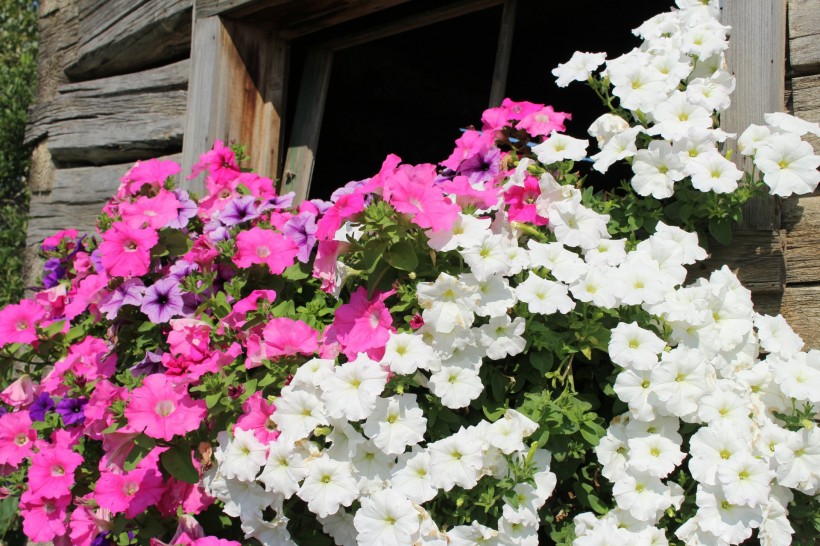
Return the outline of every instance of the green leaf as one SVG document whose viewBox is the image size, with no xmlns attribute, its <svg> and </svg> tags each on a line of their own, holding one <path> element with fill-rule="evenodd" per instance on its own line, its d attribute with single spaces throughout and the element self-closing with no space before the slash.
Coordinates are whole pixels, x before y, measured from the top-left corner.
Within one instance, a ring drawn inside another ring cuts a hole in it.
<svg viewBox="0 0 820 546">
<path fill-rule="evenodd" d="M 732 224 L 730 220 L 724 219 L 711 219 L 708 224 L 708 230 L 710 235 L 721 244 L 725 246 L 731 244 L 732 238 Z"/>
<path fill-rule="evenodd" d="M 395 268 L 404 271 L 415 271 L 419 264 L 419 261 L 415 251 L 415 247 L 408 241 L 400 241 L 389 248 L 385 258 L 388 263 Z"/>
<path fill-rule="evenodd" d="M 193 244 L 190 238 L 183 231 L 169 228 L 165 229 L 159 231 L 160 239 L 159 237 L 160 242 L 168 251 L 171 256 L 180 256 L 188 252 Z"/>
<path fill-rule="evenodd" d="M 208 395 L 205 399 L 207 408 L 212 409 L 221 399 L 224 393 L 219 392 L 212 394 Z"/>
<path fill-rule="evenodd" d="M 303 280 L 310 277 L 311 273 L 307 265 L 300 262 L 297 263 L 289 267 L 282 273 L 282 277 L 288 280 L 294 281 L 298 281 Z"/>
<path fill-rule="evenodd" d="M 226 317 L 231 311 L 231 306 L 227 300 L 225 292 L 219 291 L 211 300 L 210 305 L 214 312 L 217 317 L 221 319 Z"/>
<path fill-rule="evenodd" d="M 192 461 L 190 448 L 177 445 L 174 445 L 160 455 L 160 460 L 164 469 L 172 476 L 181 481 L 192 484 L 198 483 L 199 479 L 198 473 L 194 466 Z"/>
<path fill-rule="evenodd" d="M 593 421 L 588 420 L 582 422 L 580 425 L 580 432 L 583 438 L 593 447 L 597 446 L 601 438 L 606 435 L 606 431 L 599 425 Z"/>
</svg>

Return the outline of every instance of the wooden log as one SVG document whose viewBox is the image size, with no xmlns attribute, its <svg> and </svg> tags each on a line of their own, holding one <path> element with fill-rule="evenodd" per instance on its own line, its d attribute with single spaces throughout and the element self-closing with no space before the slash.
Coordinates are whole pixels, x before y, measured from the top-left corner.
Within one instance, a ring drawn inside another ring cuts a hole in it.
<svg viewBox="0 0 820 546">
<path fill-rule="evenodd" d="M 799 75 L 814 74 L 820 72 L 820 3 L 816 0 L 789 0 L 788 13 L 790 63 L 793 75 Z"/>
<path fill-rule="evenodd" d="M 794 287 L 787 287 L 783 295 L 782 314 L 790 325 L 803 339 L 806 344 L 805 349 L 820 349 L 820 286 L 798 286 Z"/>
<path fill-rule="evenodd" d="M 96 220 L 106 202 L 115 194 L 123 175 L 132 167 L 133 163 L 127 163 L 95 167 L 85 167 L 56 170 L 53 188 L 50 192 L 31 195 L 27 241 L 27 245 L 37 244 L 57 231 L 70 228 L 93 235 Z M 164 157 L 161 159 L 179 161 L 181 156 L 178 154 Z"/>
<path fill-rule="evenodd" d="M 796 77 L 791 80 L 789 88 L 786 93 L 787 105 L 791 113 L 808 121 L 820 122 L 820 75 L 811 75 L 813 76 Z M 816 153 L 820 153 L 820 137 L 812 135 L 805 135 L 803 138 L 812 144 Z"/>
<path fill-rule="evenodd" d="M 786 284 L 820 283 L 820 234 L 820 195 L 795 197 L 784 200 L 782 210 L 782 224 L 785 240 Z"/>
<path fill-rule="evenodd" d="M 714 270 L 726 265 L 735 272 L 742 284 L 752 291 L 755 296 L 762 294 L 772 294 L 778 296 L 784 290 L 786 272 L 782 241 L 777 231 L 739 231 L 734 233 L 732 243 L 726 247 L 721 247 L 715 243 L 715 248 L 709 258 L 690 267 L 689 279 L 693 279 L 697 276 L 707 276 Z"/>
<path fill-rule="evenodd" d="M 48 136 L 48 147 L 54 161 L 59 165 L 96 164 L 118 163 L 173 153 L 181 149 L 186 102 L 189 61 L 185 60 L 173 64 L 135 74 L 60 86 L 55 100 L 34 107 L 26 134 L 26 142 L 31 143 Z"/>
<path fill-rule="evenodd" d="M 262 175 L 275 177 L 279 167 L 280 157 L 281 129 L 283 125 L 286 64 L 286 44 L 281 38 L 265 29 L 216 17 L 196 20 L 190 82 L 183 154 L 183 169 L 186 173 L 203 153 L 209 150 L 217 138 L 228 144 L 233 141 L 246 145 L 250 160 L 245 166 Z M 202 177 L 184 183 L 190 188 L 201 194 L 203 188 Z"/>
<path fill-rule="evenodd" d="M 190 50 L 192 7 L 192 0 L 78 0 L 79 14 L 79 44 L 76 58 L 66 68 L 66 74 L 73 80 L 94 79 L 119 74 L 131 73 L 188 56 Z"/>
</svg>

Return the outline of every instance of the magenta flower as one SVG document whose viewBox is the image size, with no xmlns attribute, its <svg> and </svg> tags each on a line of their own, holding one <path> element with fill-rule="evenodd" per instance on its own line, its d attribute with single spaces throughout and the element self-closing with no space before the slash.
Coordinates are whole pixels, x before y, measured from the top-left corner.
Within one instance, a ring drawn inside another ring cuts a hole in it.
<svg viewBox="0 0 820 546">
<path fill-rule="evenodd" d="M 318 332 L 302 321 L 285 318 L 274 318 L 269 321 L 263 332 L 263 336 L 266 346 L 266 353 L 268 357 L 289 356 L 297 354 L 314 354 L 318 349 Z"/>
<path fill-rule="evenodd" d="M 138 193 L 146 183 L 153 187 L 159 187 L 166 179 L 179 173 L 181 169 L 179 164 L 173 161 L 155 159 L 151 159 L 146 161 L 138 161 L 121 180 L 121 186 L 117 196 L 121 198 Z"/>
<path fill-rule="evenodd" d="M 18 304 L 9 305 L 0 311 L 0 347 L 13 343 L 25 343 L 30 344 L 38 339 L 35 327 L 40 320 L 45 316 L 45 310 L 41 305 L 34 301 L 30 300 L 23 300 Z"/>
<path fill-rule="evenodd" d="M 156 231 L 150 228 L 140 229 L 131 227 L 123 222 L 115 222 L 108 231 L 102 234 L 103 242 L 100 246 L 102 257 L 102 263 L 108 273 L 112 276 L 121 276 L 125 277 L 140 276 L 148 272 L 151 260 L 150 251 L 158 242 L 158 236 Z"/>
<path fill-rule="evenodd" d="M 61 537 L 67 533 L 66 521 L 67 517 L 67 508 L 73 496 L 67 494 L 57 498 L 47 498 L 36 495 L 30 491 L 26 491 L 21 497 L 19 507 L 23 522 L 23 531 L 31 541 L 41 543 L 50 542 L 57 537 Z"/>
<path fill-rule="evenodd" d="M 348 194 L 341 196 L 331 208 L 329 208 L 318 222 L 315 236 L 321 241 L 331 240 L 345 219 L 364 210 L 364 196 L 361 194 Z"/>
<path fill-rule="evenodd" d="M 405 178 L 396 177 L 389 182 L 390 191 L 388 201 L 397 211 L 411 216 L 411 221 L 422 228 L 430 228 L 433 232 L 451 228 L 460 211 L 460 207 L 444 197 L 441 191 L 433 186 L 421 184 Z"/>
<path fill-rule="evenodd" d="M 36 431 L 31 428 L 32 422 L 28 412 L 15 412 L 0 416 L 0 464 L 8 464 L 15 468 L 25 459 L 29 458 L 33 452 L 34 442 L 37 438 Z"/>
<path fill-rule="evenodd" d="M 541 136 L 548 135 L 553 131 L 563 132 L 565 129 L 564 121 L 568 119 L 572 119 L 572 115 L 568 113 L 554 111 L 552 106 L 547 105 L 542 107 L 540 110 L 528 113 L 516 126 L 517 129 L 524 130 L 533 136 Z"/>
<path fill-rule="evenodd" d="M 289 219 L 285 224 L 282 230 L 285 235 L 295 242 L 299 249 L 297 258 L 300 262 L 305 263 L 309 261 L 311 252 L 316 244 L 317 239 L 315 235 L 317 228 L 314 214 L 306 211 Z"/>
<path fill-rule="evenodd" d="M 173 277 L 166 277 L 155 282 L 153 285 L 146 289 L 140 309 L 153 323 L 158 324 L 167 322 L 173 317 L 182 313 L 184 304 L 183 298 L 179 286 L 179 281 Z"/>
<path fill-rule="evenodd" d="M 270 230 L 254 227 L 247 231 L 240 232 L 237 236 L 236 241 L 238 251 L 233 260 L 236 265 L 242 268 L 247 268 L 255 264 L 267 264 L 272 274 L 280 274 L 294 263 L 299 250 L 295 242 L 280 233 Z"/>
<path fill-rule="evenodd" d="M 164 228 L 172 221 L 177 219 L 179 210 L 181 205 L 174 193 L 163 189 L 156 195 L 151 197 L 145 196 L 140 197 L 132 203 L 124 203 L 120 205 L 120 211 L 124 222 L 133 228 L 139 228 L 145 225 L 156 230 Z"/>
<path fill-rule="evenodd" d="M 396 330 L 392 325 L 392 318 L 384 302 L 387 298 L 395 293 L 393 290 L 376 294 L 372 300 L 367 300 L 367 291 L 364 287 L 360 287 L 351 295 L 350 302 L 340 306 L 336 311 L 333 326 L 336 338 L 342 346 L 344 354 L 350 358 L 355 357 L 358 353 L 370 350 L 383 348 L 390 336 Z"/>
<path fill-rule="evenodd" d="M 142 386 L 134 389 L 129 403 L 124 412 L 130 426 L 137 431 L 142 431 L 148 436 L 169 441 L 176 435 L 183 435 L 198 428 L 207 414 L 205 401 L 192 399 L 187 392 L 187 386 L 183 384 L 175 385 L 165 375 L 155 374 L 146 377 Z"/>
<path fill-rule="evenodd" d="M 266 445 L 270 442 L 275 440 L 279 437 L 280 433 L 271 417 L 275 412 L 276 408 L 274 404 L 266 401 L 260 392 L 256 392 L 247 399 L 242 405 L 243 414 L 237 419 L 235 427 L 243 430 L 252 431 L 257 440 Z"/>
<path fill-rule="evenodd" d="M 114 514 L 124 512 L 127 518 L 133 518 L 145 511 L 148 507 L 158 502 L 165 491 L 165 482 L 157 467 L 158 454 L 154 450 L 140 462 L 134 470 L 122 473 L 104 470 L 97 482 L 93 495 L 100 507 L 108 509 Z"/>
<path fill-rule="evenodd" d="M 505 202 L 509 205 L 508 213 L 510 221 L 515 221 L 521 223 L 531 223 L 539 226 L 546 225 L 550 222 L 546 218 L 537 214 L 536 201 L 541 194 L 541 192 L 538 180 L 533 176 L 527 176 L 523 186 L 512 186 L 504 195 Z"/>
<path fill-rule="evenodd" d="M 53 499 L 70 494 L 75 481 L 74 473 L 76 469 L 83 461 L 83 457 L 66 446 L 54 445 L 40 450 L 32 459 L 32 464 L 28 472 L 29 491 L 36 496 Z"/>
</svg>

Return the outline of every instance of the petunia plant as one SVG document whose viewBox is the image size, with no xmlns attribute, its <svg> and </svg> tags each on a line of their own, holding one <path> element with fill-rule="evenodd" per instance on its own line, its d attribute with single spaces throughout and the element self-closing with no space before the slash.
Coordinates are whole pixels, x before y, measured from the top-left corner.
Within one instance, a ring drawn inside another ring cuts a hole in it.
<svg viewBox="0 0 820 546">
<path fill-rule="evenodd" d="M 718 128 L 719 114 L 728 107 L 734 79 L 723 67 L 727 28 L 717 23 L 717 2 L 679 0 L 677 10 L 659 15 L 637 29 L 644 46 L 614 60 L 601 53 L 578 53 L 553 71 L 560 86 L 583 80 L 599 94 L 607 110 L 588 130 L 597 143 L 563 134 L 572 116 L 545 105 L 507 99 L 457 140 L 451 156 L 436 164 L 409 165 L 391 154 L 370 179 L 346 183 L 327 200 L 296 203 L 269 178 L 239 169 L 240 147 L 215 143 L 189 175 L 206 174 L 203 197 L 181 188 L 179 164 L 155 159 L 136 163 L 102 211 L 93 236 L 66 230 L 43 241 L 43 284 L 33 297 L 0 310 L 0 354 L 7 383 L 0 395 L 0 461 L 3 477 L 0 522 L 38 542 L 79 545 L 188 545 L 607 544 L 812 544 L 817 535 L 820 482 L 820 351 L 808 350 L 782 318 L 755 314 L 750 293 L 726 267 L 700 279 L 688 279 L 688 266 L 706 258 L 705 241 L 725 241 L 745 201 L 768 190 L 775 195 L 812 192 L 820 180 L 820 160 L 799 137 L 820 127 L 779 112 L 736 137 Z M 601 192 L 584 184 L 588 166 L 604 174 L 617 160 L 629 162 L 635 175 L 615 191 Z M 729 158 L 747 154 L 756 168 L 745 174 Z"/>
</svg>

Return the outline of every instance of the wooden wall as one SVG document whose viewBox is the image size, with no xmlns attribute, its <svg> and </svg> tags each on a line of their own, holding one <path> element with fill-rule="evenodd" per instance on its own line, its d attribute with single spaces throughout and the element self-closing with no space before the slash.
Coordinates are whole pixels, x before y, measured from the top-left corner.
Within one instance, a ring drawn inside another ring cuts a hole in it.
<svg viewBox="0 0 820 546">
<path fill-rule="evenodd" d="M 32 192 L 31 212 L 27 242 L 31 276 L 35 276 L 34 250 L 43 237 L 68 226 L 91 232 L 102 203 L 114 192 L 122 175 L 135 160 L 160 156 L 173 157 L 189 165 L 220 132 L 256 135 L 261 118 L 267 128 L 280 116 L 283 79 L 247 64 L 246 59 L 272 58 L 281 64 L 281 41 L 298 35 L 309 10 L 290 11 L 286 0 L 197 0 L 196 26 L 192 23 L 192 0 L 41 0 L 39 90 L 25 139 L 35 146 L 30 184 Z M 786 316 L 811 347 L 820 348 L 820 250 L 820 193 L 812 196 L 756 204 L 751 209 L 731 248 L 716 252 L 710 262 L 695 269 L 703 271 L 727 262 L 753 291 L 758 311 Z M 767 98 L 793 113 L 812 121 L 820 121 L 820 0 L 777 0 L 747 3 L 742 0 L 727 0 L 724 13 L 743 21 L 745 6 L 754 5 L 779 12 L 755 17 L 768 23 L 745 47 L 752 51 L 751 64 L 768 78 L 785 78 L 785 100 Z M 191 66 L 192 28 L 199 30 L 193 61 L 207 57 L 207 41 L 222 44 L 215 51 L 232 63 Z M 250 109 L 255 121 L 252 126 L 233 127 L 247 113 L 219 93 L 244 96 L 251 87 L 257 91 Z M 267 140 L 255 136 L 251 144 L 261 146 L 264 153 L 254 153 L 269 165 L 280 161 L 278 135 Z M 737 102 L 759 100 L 756 76 L 750 92 L 739 91 Z M 771 24 L 788 5 L 786 35 Z M 336 8 L 336 0 L 308 0 L 316 10 Z M 765 56 L 787 57 L 786 66 L 766 67 Z M 258 28 L 260 8 L 280 15 Z M 188 95 L 189 80 L 212 90 Z M 242 67 L 245 78 L 227 77 L 234 65 Z M 407 0 L 372 0 L 384 8 Z M 730 63 L 749 62 L 745 60 L 730 55 Z M 772 48 L 760 48 L 766 36 Z M 189 136 L 183 157 L 183 134 Z M 815 150 L 820 152 L 820 139 L 814 139 Z M 213 16 L 228 12 L 228 20 Z M 242 18 L 250 13 L 252 26 Z M 357 1 L 343 0 L 354 7 Z"/>
</svg>

